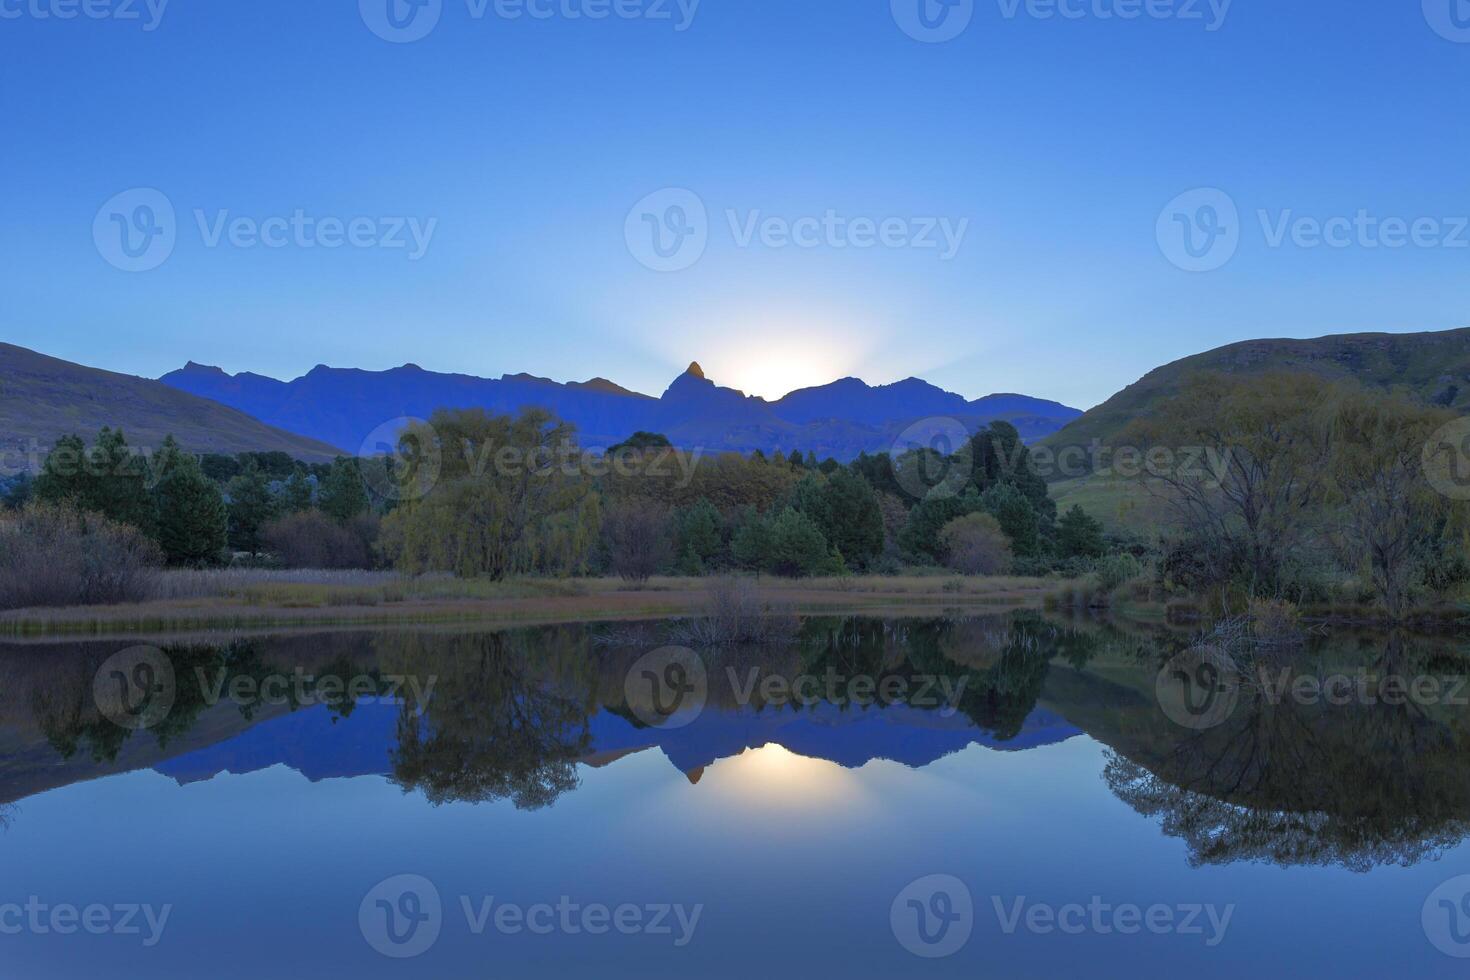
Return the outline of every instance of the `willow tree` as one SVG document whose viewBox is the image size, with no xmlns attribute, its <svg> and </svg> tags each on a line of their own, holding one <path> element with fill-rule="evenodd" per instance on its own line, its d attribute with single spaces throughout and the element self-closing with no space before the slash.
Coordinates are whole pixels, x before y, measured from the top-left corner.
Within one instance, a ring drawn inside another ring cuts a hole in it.
<svg viewBox="0 0 1470 980">
<path fill-rule="evenodd" d="M 481 409 L 437 410 L 427 423 L 413 423 L 399 438 L 408 445 L 433 447 L 439 473 L 423 493 L 401 503 L 383 522 L 382 541 L 387 556 L 404 572 L 446 571 L 465 577 L 485 576 L 497 580 L 513 574 L 569 575 L 585 571 L 599 532 L 601 518 L 598 498 L 582 468 L 571 426 L 540 410 L 526 410 L 516 417 L 490 414 Z"/>
<path fill-rule="evenodd" d="M 1412 589 L 1428 561 L 1433 558 L 1437 538 L 1458 528 L 1464 515 L 1426 481 L 1422 460 L 1424 448 L 1439 427 L 1454 417 L 1452 413 L 1424 407 L 1399 396 L 1383 396 L 1355 390 L 1345 395 L 1332 416 L 1333 447 L 1329 469 L 1338 538 L 1347 565 L 1361 565 L 1389 616 L 1400 620 L 1409 608 Z"/>
</svg>

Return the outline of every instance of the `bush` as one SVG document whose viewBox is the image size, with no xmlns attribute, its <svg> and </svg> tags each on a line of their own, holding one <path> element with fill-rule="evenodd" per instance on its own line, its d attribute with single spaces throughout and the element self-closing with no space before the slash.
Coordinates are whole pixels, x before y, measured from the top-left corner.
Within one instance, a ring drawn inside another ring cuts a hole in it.
<svg viewBox="0 0 1470 980">
<path fill-rule="evenodd" d="M 1097 578 L 1099 586 L 1104 592 L 1112 592 L 1127 582 L 1143 574 L 1143 566 L 1136 557 L 1128 553 L 1117 553 L 1105 557 L 1097 562 L 1094 568 L 1094 573 Z"/>
<path fill-rule="evenodd" d="M 282 566 L 295 569 L 370 569 L 376 566 L 375 544 L 378 536 L 379 522 L 373 515 L 361 514 L 341 525 L 319 511 L 312 510 L 289 515 L 270 522 L 261 532 L 266 548 L 274 553 Z"/>
<path fill-rule="evenodd" d="M 0 518 L 0 608 L 104 604 L 146 600 L 150 598 L 163 557 L 158 546 L 137 529 L 67 505 L 33 504 Z"/>
<path fill-rule="evenodd" d="M 730 645 L 773 645 L 794 643 L 800 628 L 800 621 L 794 614 L 763 601 L 754 582 L 730 575 L 710 580 L 707 590 L 706 615 L 677 621 L 673 625 L 670 636 L 677 642 L 692 646 L 711 647 Z"/>
<path fill-rule="evenodd" d="M 672 556 L 672 540 L 668 508 L 647 499 L 632 498 L 611 503 L 604 514 L 603 534 L 610 567 L 619 577 L 640 587 L 667 564 Z"/>
<path fill-rule="evenodd" d="M 973 513 L 950 521 L 944 525 L 937 538 L 947 567 L 965 574 L 980 575 L 1004 575 L 1010 571 L 1013 558 L 1010 542 L 997 519 L 986 513 Z"/>
</svg>

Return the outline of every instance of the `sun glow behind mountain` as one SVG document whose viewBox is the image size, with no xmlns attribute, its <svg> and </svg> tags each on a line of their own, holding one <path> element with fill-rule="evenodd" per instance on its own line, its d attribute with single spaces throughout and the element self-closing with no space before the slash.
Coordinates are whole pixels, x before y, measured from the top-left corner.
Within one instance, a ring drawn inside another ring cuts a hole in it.
<svg viewBox="0 0 1470 980">
<path fill-rule="evenodd" d="M 724 319 L 702 334 L 698 349 L 690 352 L 714 382 L 774 401 L 794 390 L 826 384 L 845 376 L 862 375 L 872 367 L 871 358 L 875 346 L 870 329 L 844 318 L 842 322 L 829 321 L 816 315 L 790 314 L 776 316 L 744 314 Z"/>
</svg>

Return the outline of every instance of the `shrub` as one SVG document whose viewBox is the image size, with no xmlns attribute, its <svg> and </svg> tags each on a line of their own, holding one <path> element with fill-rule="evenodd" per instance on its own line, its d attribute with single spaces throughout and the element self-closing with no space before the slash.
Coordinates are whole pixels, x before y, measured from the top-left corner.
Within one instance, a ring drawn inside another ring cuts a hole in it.
<svg viewBox="0 0 1470 980">
<path fill-rule="evenodd" d="M 640 587 L 669 562 L 672 555 L 672 541 L 668 508 L 647 499 L 631 498 L 611 503 L 604 514 L 603 534 L 610 567 L 620 577 Z"/>
<path fill-rule="evenodd" d="M 747 579 L 731 576 L 724 576 L 711 580 L 707 588 L 706 615 L 674 622 L 670 635 L 674 641 L 692 646 L 712 647 L 730 645 L 776 645 L 793 643 L 800 630 L 800 621 L 794 614 L 763 601 L 755 584 Z"/>
<path fill-rule="evenodd" d="M 312 510 L 288 515 L 266 525 L 262 531 L 262 538 L 268 550 L 274 553 L 282 567 L 298 569 L 369 569 L 376 564 L 374 547 L 378 534 L 378 519 L 363 513 L 341 525 L 319 511 Z"/>
<path fill-rule="evenodd" d="M 1006 575 L 1011 568 L 1013 557 L 1010 543 L 998 520 L 988 513 L 973 513 L 952 520 L 945 524 L 939 533 L 938 540 L 947 567 L 965 574 L 986 575 Z"/>
<path fill-rule="evenodd" d="M 1128 553 L 1116 553 L 1099 560 L 1094 567 L 1094 573 L 1097 578 L 1099 586 L 1104 592 L 1112 592 L 1127 582 L 1143 574 L 1143 566 L 1136 557 Z"/>
<path fill-rule="evenodd" d="M 137 529 L 67 505 L 33 504 L 0 518 L 0 608 L 102 604 L 144 600 L 150 597 L 163 556 L 158 546 Z"/>
</svg>

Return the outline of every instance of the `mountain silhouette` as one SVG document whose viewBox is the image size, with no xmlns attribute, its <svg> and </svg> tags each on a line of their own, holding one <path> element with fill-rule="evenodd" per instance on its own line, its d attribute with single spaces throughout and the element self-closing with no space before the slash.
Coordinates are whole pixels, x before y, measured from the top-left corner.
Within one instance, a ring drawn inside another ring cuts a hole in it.
<svg viewBox="0 0 1470 980">
<path fill-rule="evenodd" d="M 431 372 L 413 364 L 378 372 L 319 366 L 289 383 L 251 373 L 229 374 L 221 369 L 191 362 L 159 379 L 171 387 L 222 403 L 280 428 L 354 451 L 385 424 L 401 418 L 427 418 L 438 408 L 480 408 L 500 414 L 533 407 L 545 409 L 576 425 L 582 446 L 605 449 L 637 431 L 663 432 L 677 447 L 710 451 L 798 450 L 845 461 L 860 453 L 886 451 L 910 424 L 934 416 L 952 417 L 973 430 L 999 418 L 1013 423 L 1028 442 L 1052 433 L 1082 413 L 1058 403 L 1016 394 L 995 394 L 971 401 L 916 378 L 874 387 L 854 377 L 795 391 L 774 402 L 719 385 L 695 361 L 658 398 L 632 391 L 601 377 L 584 382 L 561 383 L 523 373 L 494 379 Z"/>
</svg>

